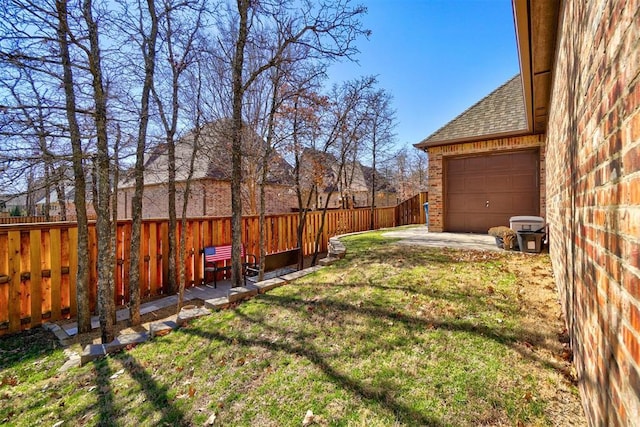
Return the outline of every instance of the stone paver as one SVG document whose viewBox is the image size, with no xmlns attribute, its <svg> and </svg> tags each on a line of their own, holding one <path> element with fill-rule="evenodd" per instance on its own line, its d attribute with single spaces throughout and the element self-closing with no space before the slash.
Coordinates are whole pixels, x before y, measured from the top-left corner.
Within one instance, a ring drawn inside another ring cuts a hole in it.
<svg viewBox="0 0 640 427">
<path fill-rule="evenodd" d="M 67 371 L 72 368 L 81 366 L 81 356 L 77 352 L 66 349 L 65 348 L 64 353 L 68 360 L 63 364 L 63 366 L 58 369 L 58 372 L 62 373 Z"/>
<path fill-rule="evenodd" d="M 246 287 L 239 287 L 233 288 L 228 291 L 228 299 L 230 303 L 233 303 L 241 300 L 248 299 L 258 294 L 258 288 L 254 286 L 247 285 Z"/>
<path fill-rule="evenodd" d="M 89 362 L 104 356 L 107 354 L 104 345 L 100 344 L 88 344 L 84 349 L 81 355 L 81 364 L 84 365 Z"/>
<path fill-rule="evenodd" d="M 339 261 L 339 258 L 335 257 L 325 257 L 327 258 L 320 259 L 317 263 L 321 266 L 329 266 L 333 264 L 338 261 Z"/>
<path fill-rule="evenodd" d="M 146 342 L 149 338 L 149 334 L 146 332 L 139 332 L 137 333 L 133 333 L 123 334 L 119 335 L 116 339 L 109 343 L 104 345 L 105 351 L 108 353 L 112 353 L 117 352 L 130 346 L 140 344 Z"/>
<path fill-rule="evenodd" d="M 123 333 L 110 343 L 106 344 L 91 344 L 86 346 L 81 354 L 68 354 L 68 360 L 61 369 L 67 370 L 73 367 L 82 365 L 111 353 L 145 342 L 151 338 L 167 334 L 193 319 L 210 314 L 212 310 L 226 309 L 230 303 L 247 299 L 277 287 L 287 284 L 289 280 L 294 280 L 319 270 L 321 266 L 316 266 L 299 271 L 291 272 L 279 278 L 274 278 L 238 288 L 231 288 L 229 282 L 221 282 L 216 289 L 208 285 L 185 289 L 185 302 L 194 299 L 204 299 L 204 307 L 199 307 L 187 304 L 182 309 L 179 314 L 163 320 L 140 325 L 145 332 Z M 170 296 L 141 305 L 141 315 L 151 312 L 177 304 L 177 296 Z M 77 334 L 77 328 L 70 326 L 63 328 L 55 324 L 47 324 L 49 329 L 62 341 L 67 342 L 71 339 L 69 335 Z M 128 320 L 128 309 L 118 310 L 117 316 L 118 320 Z"/>
<path fill-rule="evenodd" d="M 149 334 L 150 338 L 153 338 L 166 335 L 176 329 L 177 329 L 178 325 L 176 321 L 167 319 L 162 321 L 151 323 L 149 330 Z"/>
<path fill-rule="evenodd" d="M 496 246 L 494 237 L 482 234 L 460 233 L 449 233 L 429 232 L 427 226 L 418 226 L 387 231 L 382 234 L 385 237 L 399 238 L 399 244 L 446 248 L 482 250 L 497 251 L 503 250 Z"/>
<path fill-rule="evenodd" d="M 211 311 L 204 307 L 190 306 L 184 306 L 180 311 L 176 318 L 176 322 L 178 326 L 183 326 L 188 322 L 194 319 L 211 314 Z"/>
<path fill-rule="evenodd" d="M 287 281 L 280 278 L 271 278 L 273 279 L 264 280 L 260 282 L 255 283 L 256 289 L 257 287 L 259 294 L 263 294 L 270 290 L 284 285 L 288 283 Z"/>
<path fill-rule="evenodd" d="M 204 301 L 204 306 L 209 309 L 212 310 L 220 310 L 226 308 L 229 304 L 229 299 L 226 297 L 217 297 L 219 298 L 214 298 L 208 299 Z"/>
</svg>

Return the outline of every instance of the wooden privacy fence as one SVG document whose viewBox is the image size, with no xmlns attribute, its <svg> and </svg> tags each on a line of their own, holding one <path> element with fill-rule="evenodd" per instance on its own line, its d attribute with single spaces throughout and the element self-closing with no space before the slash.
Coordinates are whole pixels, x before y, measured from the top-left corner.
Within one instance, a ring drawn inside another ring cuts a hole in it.
<svg viewBox="0 0 640 427">
<path fill-rule="evenodd" d="M 76 316 L 77 234 L 76 222 L 0 225 L 0 335 L 39 325 L 45 320 L 53 321 Z M 165 294 L 168 281 L 168 220 L 143 220 L 141 235 L 140 262 L 140 292 L 142 300 Z M 179 221 L 176 234 L 177 242 L 185 232 L 187 252 L 184 262 L 188 287 L 203 283 L 203 267 L 201 251 L 205 246 L 231 244 L 231 218 L 189 218 L 184 231 Z M 129 299 L 129 273 L 131 221 L 119 221 L 116 229 L 115 299 L 116 305 L 125 305 Z M 370 221 L 370 209 L 328 211 L 319 247 L 320 252 L 326 251 L 329 237 L 338 234 L 368 230 Z M 296 235 L 299 218 L 297 213 L 266 216 L 266 253 L 273 253 L 298 247 Z M 96 311 L 97 289 L 97 240 L 95 223 L 89 223 L 89 294 L 91 311 Z M 304 256 L 313 253 L 315 237 L 321 223 L 322 212 L 308 212 L 301 246 Z M 259 254 L 259 218 L 252 216 L 243 218 L 242 240 L 249 253 Z M 392 227 L 396 225 L 396 207 L 375 209 L 375 228 Z"/>
<path fill-rule="evenodd" d="M 424 204 L 428 202 L 428 192 L 422 192 L 401 203 L 395 208 L 396 214 L 395 222 L 397 226 L 415 224 L 426 224 L 426 215 L 424 209 Z"/>
</svg>

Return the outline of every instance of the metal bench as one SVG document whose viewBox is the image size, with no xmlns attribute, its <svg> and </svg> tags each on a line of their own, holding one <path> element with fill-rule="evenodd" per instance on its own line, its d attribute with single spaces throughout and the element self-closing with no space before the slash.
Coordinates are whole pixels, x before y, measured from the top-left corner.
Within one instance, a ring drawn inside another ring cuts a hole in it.
<svg viewBox="0 0 640 427">
<path fill-rule="evenodd" d="M 222 245 L 220 246 L 211 246 L 203 248 L 204 258 L 204 282 L 209 283 L 206 278 L 208 273 L 213 275 L 213 283 L 215 288 L 217 288 L 217 274 L 222 272 L 225 279 L 227 278 L 227 273 L 230 272 L 232 267 L 230 263 L 232 255 L 231 256 L 232 245 Z M 246 275 L 253 275 L 257 263 L 257 259 L 255 255 L 251 254 L 246 254 L 244 245 L 241 246 L 241 258 L 244 259 L 242 266 L 242 272 L 246 285 Z"/>
<path fill-rule="evenodd" d="M 300 247 L 288 250 L 265 255 L 265 272 L 281 269 L 295 264 L 297 266 L 300 254 Z M 247 267 L 248 276 L 253 276 L 258 275 L 260 266 L 257 263 L 256 265 Z"/>
</svg>

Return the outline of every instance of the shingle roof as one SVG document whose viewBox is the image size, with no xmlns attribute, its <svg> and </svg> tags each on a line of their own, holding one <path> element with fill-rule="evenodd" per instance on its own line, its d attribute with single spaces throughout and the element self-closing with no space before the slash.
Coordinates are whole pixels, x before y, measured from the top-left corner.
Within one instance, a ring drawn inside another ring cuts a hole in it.
<svg viewBox="0 0 640 427">
<path fill-rule="evenodd" d="M 198 153 L 195 159 L 192 180 L 207 179 L 226 181 L 231 180 L 231 153 L 230 120 L 223 119 L 204 125 L 200 135 Z M 167 144 L 161 143 L 149 150 L 145 160 L 145 185 L 168 183 L 168 167 Z M 176 182 L 185 181 L 188 177 L 195 135 L 195 131 L 191 131 L 176 141 L 175 149 Z M 267 180 L 268 184 L 276 184 L 289 185 L 293 183 L 292 168 L 280 154 L 274 150 L 271 157 Z M 259 162 L 256 157 L 260 147 L 265 142 L 254 132 L 245 126 L 243 130 L 244 134 L 243 141 L 244 157 L 243 164 Z M 123 189 L 134 185 L 132 170 L 125 174 L 119 185 Z M 256 178 L 248 176 L 245 171 L 244 179 L 251 179 Z"/>
<path fill-rule="evenodd" d="M 518 74 L 435 132 L 415 146 L 422 146 L 441 145 L 445 143 L 485 136 L 490 136 L 502 134 L 526 132 L 527 128 L 526 114 L 520 74 Z"/>
</svg>

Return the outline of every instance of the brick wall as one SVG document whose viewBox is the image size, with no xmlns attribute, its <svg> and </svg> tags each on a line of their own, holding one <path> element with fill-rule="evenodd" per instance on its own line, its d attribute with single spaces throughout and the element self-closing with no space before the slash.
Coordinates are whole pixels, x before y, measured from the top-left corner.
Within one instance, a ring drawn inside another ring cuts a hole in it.
<svg viewBox="0 0 640 427">
<path fill-rule="evenodd" d="M 556 61 L 548 127 L 546 160 L 547 178 L 547 216 L 551 226 L 550 250 L 562 305 L 566 315 L 586 415 L 591 425 L 640 425 L 640 5 L 638 1 L 594 0 L 590 1 L 565 1 L 561 7 Z"/>
<path fill-rule="evenodd" d="M 192 182 L 187 210 L 187 217 L 214 216 L 231 216 L 231 194 L 229 182 L 210 180 L 200 180 Z M 168 218 L 168 189 L 166 185 L 147 185 L 144 190 L 143 207 L 143 218 Z M 297 207 L 297 201 L 294 190 L 288 186 L 271 185 L 266 188 L 266 213 L 269 214 L 290 212 L 292 208 Z M 133 188 L 121 189 L 118 193 L 118 218 L 131 218 L 131 202 L 133 195 Z M 176 208 L 179 217 L 181 213 L 183 200 L 182 194 L 183 190 L 183 184 L 177 183 Z M 243 194 L 243 210 L 246 215 L 258 214 L 250 210 L 249 192 L 245 186 Z"/>
<path fill-rule="evenodd" d="M 529 135 L 525 136 L 484 140 L 436 147 L 428 148 L 429 164 L 429 186 L 428 190 L 429 196 L 429 231 L 440 232 L 444 230 L 444 176 L 445 172 L 443 166 L 446 157 L 504 151 L 510 151 L 529 148 L 540 148 L 540 211 L 540 215 L 544 217 L 546 199 L 544 187 L 545 177 L 544 135 Z"/>
</svg>

